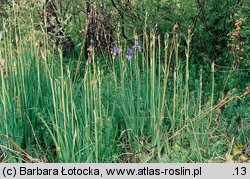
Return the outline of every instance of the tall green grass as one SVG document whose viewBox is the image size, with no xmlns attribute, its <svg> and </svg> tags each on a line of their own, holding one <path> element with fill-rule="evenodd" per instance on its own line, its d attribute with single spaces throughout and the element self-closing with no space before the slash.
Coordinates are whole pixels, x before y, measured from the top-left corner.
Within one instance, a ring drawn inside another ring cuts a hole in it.
<svg viewBox="0 0 250 179">
<path fill-rule="evenodd" d="M 150 33 L 144 32 L 141 43 L 143 52 L 136 50 L 132 61 L 126 60 L 126 52 L 132 46 L 119 40 L 119 33 L 117 44 L 119 51 L 116 57 L 107 56 L 101 59 L 93 50 L 91 60 L 84 64 L 85 59 L 80 55 L 77 66 L 72 63 L 66 63 L 60 48 L 55 47 L 49 38 L 45 29 L 36 19 L 36 8 L 13 6 L 10 17 L 6 21 L 3 30 L 3 36 L 0 42 L 0 57 L 4 63 L 4 71 L 1 67 L 0 94 L 0 151 L 3 155 L 5 162 L 145 162 L 202 162 L 210 160 L 225 161 L 225 154 L 231 147 L 221 138 L 215 118 L 219 110 L 226 104 L 237 99 L 236 94 L 229 95 L 217 103 L 214 98 L 214 74 L 214 64 L 211 64 L 211 93 L 204 95 L 203 90 L 203 74 L 202 69 L 195 82 L 190 80 L 190 55 L 192 39 L 192 35 L 189 30 L 186 35 L 176 34 L 168 34 L 164 37 L 158 37 L 154 31 Z M 19 18 L 24 12 L 28 18 L 25 22 Z M 246 130 L 244 142 L 248 139 Z M 191 82 L 195 89 L 190 88 Z"/>
</svg>

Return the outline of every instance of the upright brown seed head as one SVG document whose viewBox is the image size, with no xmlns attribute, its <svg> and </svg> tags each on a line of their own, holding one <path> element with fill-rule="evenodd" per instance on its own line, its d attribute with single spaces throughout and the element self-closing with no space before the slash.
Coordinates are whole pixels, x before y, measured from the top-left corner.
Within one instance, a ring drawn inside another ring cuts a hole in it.
<svg viewBox="0 0 250 179">
<path fill-rule="evenodd" d="M 4 73 L 5 73 L 5 61 L 2 59 L 0 59 L 0 71 Z"/>
<path fill-rule="evenodd" d="M 173 27 L 173 32 L 176 32 L 179 27 L 179 26 L 178 22 L 176 22 Z"/>
<path fill-rule="evenodd" d="M 85 37 L 86 34 L 85 29 L 82 29 L 81 31 L 82 37 Z"/>
</svg>

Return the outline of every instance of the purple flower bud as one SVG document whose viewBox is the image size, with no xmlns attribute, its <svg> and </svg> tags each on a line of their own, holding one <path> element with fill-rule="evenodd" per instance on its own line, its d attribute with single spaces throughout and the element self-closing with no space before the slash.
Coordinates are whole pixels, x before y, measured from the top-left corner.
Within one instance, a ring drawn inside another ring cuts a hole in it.
<svg viewBox="0 0 250 179">
<path fill-rule="evenodd" d="M 135 50 L 136 48 L 140 54 L 142 49 L 140 44 L 138 40 L 136 40 L 134 46 Z"/>
<path fill-rule="evenodd" d="M 119 53 L 119 49 L 116 45 L 114 46 L 113 47 L 111 53 L 112 53 L 114 57 Z"/>
<path fill-rule="evenodd" d="M 134 47 L 137 48 L 140 46 L 138 39 L 137 41 L 136 39 Z"/>
</svg>

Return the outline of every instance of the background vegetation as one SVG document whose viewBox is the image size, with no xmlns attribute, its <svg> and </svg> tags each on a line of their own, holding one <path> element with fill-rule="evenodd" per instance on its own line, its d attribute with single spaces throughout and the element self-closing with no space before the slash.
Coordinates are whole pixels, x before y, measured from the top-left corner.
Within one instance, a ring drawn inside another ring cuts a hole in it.
<svg viewBox="0 0 250 179">
<path fill-rule="evenodd" d="M 0 5 L 1 24 L 0 30 L 0 162 L 250 162 L 250 102 L 249 98 L 250 88 L 250 63 L 249 59 L 250 49 L 249 39 L 250 33 L 250 2 L 246 0 L 227 0 L 223 1 L 213 0 L 97 0 L 86 1 L 78 0 L 37 0 L 27 1 L 1 0 Z"/>
</svg>

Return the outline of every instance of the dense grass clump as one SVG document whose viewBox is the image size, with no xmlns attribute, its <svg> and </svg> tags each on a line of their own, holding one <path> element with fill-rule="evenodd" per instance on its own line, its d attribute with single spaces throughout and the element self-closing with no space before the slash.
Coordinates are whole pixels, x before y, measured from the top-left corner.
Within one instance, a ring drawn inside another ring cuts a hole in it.
<svg viewBox="0 0 250 179">
<path fill-rule="evenodd" d="M 217 85 L 225 81 L 215 81 L 217 73 L 214 62 L 211 63 L 209 72 L 198 69 L 198 75 L 193 75 L 193 66 L 190 55 L 192 40 L 192 34 L 189 28 L 186 34 L 172 33 L 166 33 L 164 37 L 157 36 L 155 32 L 148 33 L 146 27 L 140 40 L 135 33 L 133 46 L 119 39 L 119 32 L 111 54 L 98 54 L 92 48 L 88 62 L 84 58 L 82 52 L 84 48 L 84 38 L 77 59 L 64 56 L 61 48 L 54 45 L 43 26 L 36 19 L 36 8 L 22 7 L 14 5 L 10 11 L 10 17 L 4 21 L 0 43 L 0 141 L 0 162 L 202 162 L 249 161 L 249 150 L 250 130 L 249 126 L 250 104 L 249 98 L 250 88 L 249 83 L 242 84 L 245 89 L 229 89 L 224 95 L 220 95 Z M 28 18 L 24 21 L 17 17 L 26 12 Z"/>
</svg>

